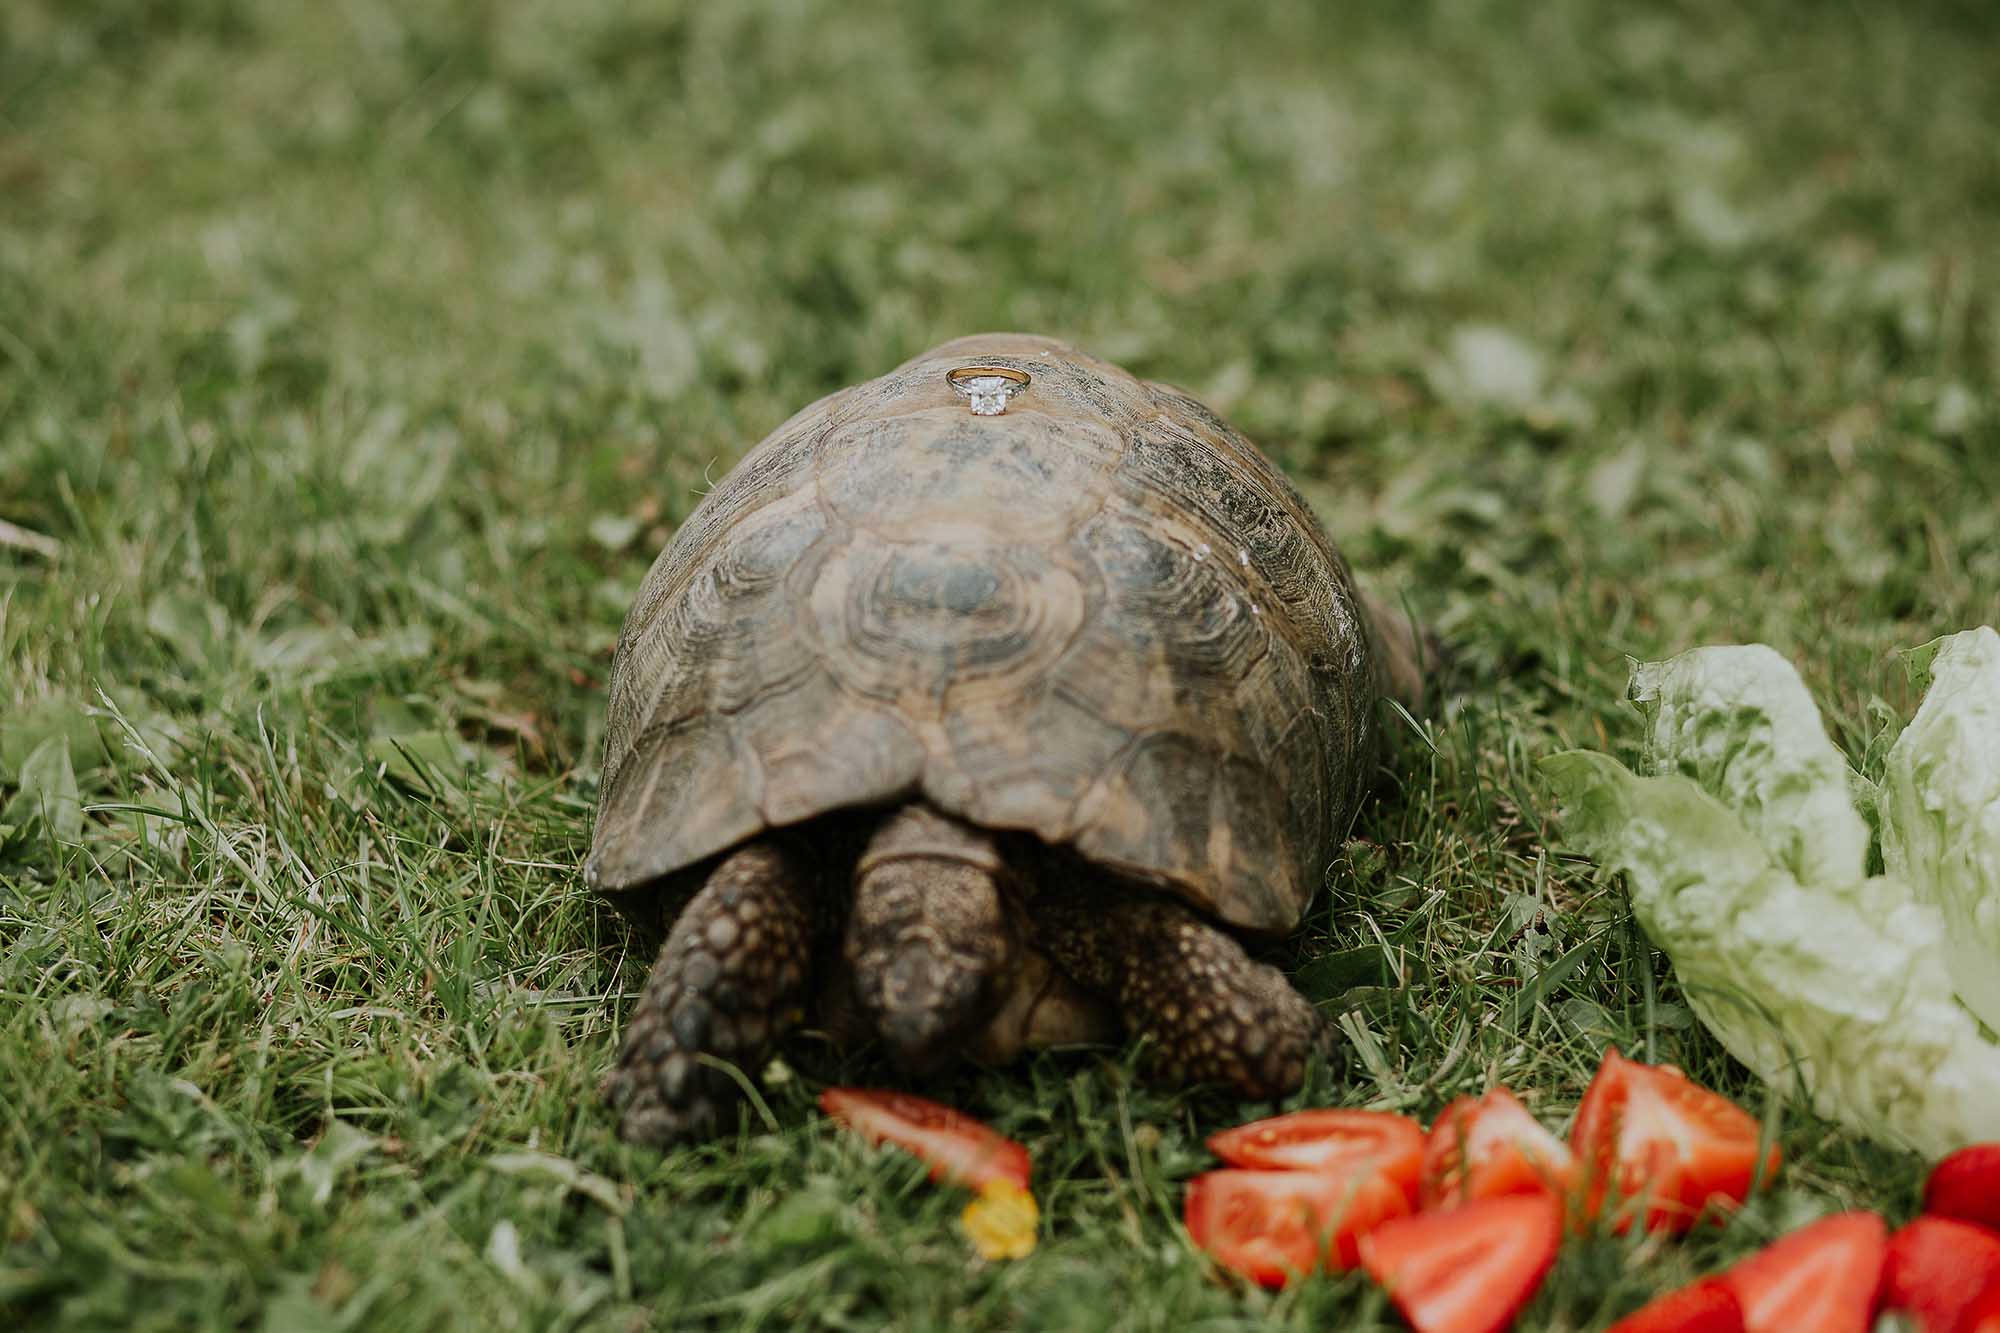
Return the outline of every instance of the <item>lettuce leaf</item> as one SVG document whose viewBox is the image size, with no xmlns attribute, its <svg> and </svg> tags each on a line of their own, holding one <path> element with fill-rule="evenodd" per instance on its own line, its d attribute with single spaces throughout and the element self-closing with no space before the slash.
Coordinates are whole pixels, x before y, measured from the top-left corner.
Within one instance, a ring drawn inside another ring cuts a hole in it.
<svg viewBox="0 0 2000 1333">
<path fill-rule="evenodd" d="M 1628 694 L 1648 720 L 1646 764 L 1653 773 L 1682 772 L 1733 810 L 1777 862 L 1806 882 L 1859 880 L 1864 874 L 1870 833 L 1850 801 L 1848 765 L 1827 736 L 1816 708 L 1792 664 L 1766 644 L 1697 648 L 1667 661 L 1635 664 Z"/>
<path fill-rule="evenodd" d="M 1944 640 L 1931 660 L 1932 693 L 1892 753 L 1879 809 L 1888 875 L 1866 876 L 1870 830 L 1849 796 L 1854 779 L 1791 665 L 1765 645 L 1698 649 L 1668 661 L 1635 665 L 1632 692 L 1649 724 L 1643 777 L 1601 754 L 1575 751 L 1542 762 L 1565 807 L 1565 832 L 1576 845 L 1626 876 L 1635 915 L 1652 940 L 1671 956 L 1693 1009 L 1731 1053 L 1771 1084 L 1808 1102 L 1820 1115 L 1934 1156 L 1974 1141 L 2000 1138 L 2000 1048 L 1972 1011 L 1984 993 L 1959 981 L 1952 956 L 1960 945 L 1978 982 L 2000 972 L 2000 757 L 2000 639 L 1989 628 Z M 1947 928 L 1961 917 L 1979 930 Z"/>
<path fill-rule="evenodd" d="M 2000 633 L 1986 626 L 1937 641 L 1914 655 L 1929 662 L 1930 688 L 1918 712 L 1891 750 L 1879 796 L 1883 856 L 1888 873 L 1917 891 L 1944 916 L 1947 962 L 1960 999 L 1991 1029 L 2000 1032 Z"/>
</svg>

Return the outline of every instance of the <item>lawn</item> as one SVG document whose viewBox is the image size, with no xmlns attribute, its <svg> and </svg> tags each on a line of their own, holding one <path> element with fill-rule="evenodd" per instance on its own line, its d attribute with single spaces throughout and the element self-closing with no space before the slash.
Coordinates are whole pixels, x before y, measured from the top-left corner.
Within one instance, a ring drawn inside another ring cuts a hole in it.
<svg viewBox="0 0 2000 1333">
<path fill-rule="evenodd" d="M 1987 4 L 1354 4 L 970 6 L 578 0 L 12 0 L 0 10 L 0 521 L 0 930 L 0 1324 L 37 1329 L 1396 1328 L 1394 1313 L 1361 1277 L 1260 1294 L 1220 1281 L 1179 1230 L 1179 1195 L 1210 1130 L 1267 1109 L 1143 1084 L 1132 1051 L 1071 1052 L 925 1084 L 1031 1146 L 1046 1224 L 1031 1260 L 983 1266 L 954 1228 L 958 1202 L 830 1131 L 812 1108 L 821 1085 L 892 1078 L 877 1057 L 799 1038 L 733 1138 L 668 1154 L 621 1145 L 596 1090 L 648 961 L 579 882 L 597 792 L 610 647 L 645 566 L 713 479 L 797 406 L 963 331 L 1048 331 L 1205 396 L 1292 472 L 1358 569 L 1429 615 L 1458 649 L 1459 693 L 1422 731 L 1399 726 L 1398 760 L 1297 937 L 1276 954 L 1357 1040 L 1298 1100 L 1433 1112 L 1499 1079 L 1560 1126 L 1607 1044 L 1686 1068 L 1772 1119 L 1789 1161 L 1779 1185 L 1728 1226 L 1677 1244 L 1606 1238 L 1569 1249 L 1523 1327 L 1585 1330 L 1825 1209 L 1911 1210 L 1924 1165 L 1779 1104 L 1695 1024 L 1612 879 L 1570 853 L 1533 761 L 1573 744 L 1636 753 L 1625 663 L 1709 642 L 1765 640 L 1797 663 L 1854 763 L 1870 775 L 1916 701 L 1895 650 L 2000 617 L 2000 30 Z"/>
</svg>

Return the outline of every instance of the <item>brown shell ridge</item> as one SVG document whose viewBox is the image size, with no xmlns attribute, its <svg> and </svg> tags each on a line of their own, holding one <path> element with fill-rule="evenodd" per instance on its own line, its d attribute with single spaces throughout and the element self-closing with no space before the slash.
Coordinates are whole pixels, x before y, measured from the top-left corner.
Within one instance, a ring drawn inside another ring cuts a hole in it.
<svg viewBox="0 0 2000 1333">
<path fill-rule="evenodd" d="M 656 614 L 648 618 L 643 628 L 633 633 L 629 644 L 621 641 L 620 661 L 642 641 L 664 631 L 668 615 L 662 614 L 685 598 L 694 581 L 713 571 L 716 551 L 728 541 L 735 528 L 789 498 L 789 492 L 775 491 L 736 513 L 728 524 L 716 524 L 703 535 L 703 543 L 692 551 L 678 553 L 681 564 L 677 575 L 652 594 L 651 602 Z M 674 682 L 673 674 L 663 672 L 639 716 L 651 720 Z M 830 421 L 805 440 L 792 443 L 816 449 L 837 429 L 838 421 Z M 675 550 L 671 543 L 656 559 L 656 566 Z M 745 465 L 767 445 L 761 444 L 744 457 Z M 702 517 L 699 506 L 684 526 L 692 525 Z M 820 400 L 816 407 L 838 397 L 836 393 Z M 776 435 L 766 444 L 778 444 L 782 438 Z M 618 682 L 614 674 L 610 688 L 615 691 Z M 633 615 L 640 610 L 635 604 Z"/>
<path fill-rule="evenodd" d="M 1280 859 L 1269 867 L 1274 877 L 1229 875 L 1228 847 L 1218 856 L 1215 842 L 1230 840 L 1233 821 L 1226 806 L 1231 784 L 1217 780 L 1200 786 L 1207 815 L 1202 822 L 1204 857 L 1198 866 L 1174 866 L 1165 858 L 1118 838 L 1118 831 L 1129 826 L 1122 820 L 1088 816 L 1083 807 L 1115 798 L 1115 787 L 1124 783 L 1139 757 L 1157 744 L 1178 744 L 1207 751 L 1211 775 L 1218 775 L 1232 765 L 1251 764 L 1242 756 L 1214 751 L 1187 733 L 1159 727 L 1134 737 L 1080 802 L 1075 819 L 1078 831 L 1072 845 L 1088 860 L 1126 878 L 1172 890 L 1206 912 L 1237 928 L 1276 934 L 1294 926 L 1305 901 L 1296 872 L 1307 867 L 1288 866 Z"/>
<path fill-rule="evenodd" d="M 632 885 L 705 857 L 761 829 L 920 793 L 941 809 L 992 828 L 1026 831 L 1101 863 L 1109 873 L 1173 891 L 1235 927 L 1276 931 L 1294 922 L 1330 859 L 1338 821 L 1358 803 L 1371 688 L 1369 635 L 1348 569 L 1297 492 L 1251 444 L 1194 399 L 1042 338 L 1007 336 L 949 343 L 799 414 L 747 456 L 657 562 L 629 620 L 614 678 L 598 850 L 601 883 Z M 942 380 L 950 358 L 1022 368 L 1037 384 L 998 419 L 971 418 Z"/>
<path fill-rule="evenodd" d="M 1292 527 L 1310 541 L 1341 583 L 1354 632 L 1372 648 L 1368 620 L 1354 605 L 1358 596 L 1351 569 L 1291 480 L 1236 430 L 1198 399 L 1174 385 L 1156 381 L 1142 381 L 1153 395 L 1166 395 L 1210 426 L 1218 441 L 1226 446 L 1234 462 L 1266 483 L 1291 520 Z M 1156 417 L 1174 425 L 1164 409 L 1159 410 Z"/>
<path fill-rule="evenodd" d="M 710 694 L 663 718 L 662 705 L 680 678 L 677 671 L 660 671 L 660 680 L 636 716 L 645 721 L 626 758 L 640 749 L 639 741 L 660 727 L 675 727 L 699 713 L 731 718 L 763 700 L 795 688 L 810 671 L 810 662 L 802 662 L 778 679 L 759 679 L 758 688 L 736 701 L 717 701 Z M 626 657 L 643 651 L 645 645 L 666 637 L 687 609 L 699 579 L 716 577 L 721 562 L 715 552 L 727 532 L 719 532 L 687 562 L 685 573 L 654 601 L 654 613 L 644 629 L 624 646 Z M 744 509 L 729 529 L 751 522 L 789 497 L 778 493 L 761 504 Z M 830 530 L 821 530 L 797 564 L 813 564 L 828 541 Z M 685 649 L 675 644 L 659 644 L 653 649 L 669 657 L 678 670 Z M 656 770 L 639 805 L 651 803 L 658 774 Z M 606 791 L 615 791 L 616 771 L 606 777 Z M 783 575 L 788 580 L 796 575 L 796 566 Z M 618 679 L 613 678 L 612 691 L 618 690 Z"/>
</svg>

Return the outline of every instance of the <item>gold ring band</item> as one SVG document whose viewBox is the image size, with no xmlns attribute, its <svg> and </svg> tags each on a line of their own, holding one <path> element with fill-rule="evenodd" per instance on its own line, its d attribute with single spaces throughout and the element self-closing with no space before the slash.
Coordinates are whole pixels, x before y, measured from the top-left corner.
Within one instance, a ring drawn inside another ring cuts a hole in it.
<svg viewBox="0 0 2000 1333">
<path fill-rule="evenodd" d="M 1006 367 L 992 366 L 969 366 L 955 368 L 947 372 L 945 377 L 955 388 L 964 380 L 976 377 L 998 377 L 1025 387 L 1030 381 L 1030 376 L 1025 372 Z"/>
</svg>

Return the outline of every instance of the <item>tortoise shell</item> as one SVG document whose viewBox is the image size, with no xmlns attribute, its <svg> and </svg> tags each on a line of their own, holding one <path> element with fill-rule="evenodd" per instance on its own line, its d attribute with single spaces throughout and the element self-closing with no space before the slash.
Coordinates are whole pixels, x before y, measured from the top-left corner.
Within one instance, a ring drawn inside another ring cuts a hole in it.
<svg viewBox="0 0 2000 1333">
<path fill-rule="evenodd" d="M 987 334 L 947 343 L 879 378 L 821 399 L 778 428 L 709 494 L 656 559 L 626 620 L 612 671 L 601 804 L 586 878 L 604 891 L 636 889 L 760 834 L 838 810 L 918 799 L 988 829 L 1026 831 L 1123 876 L 1171 890 L 1229 926 L 1270 933 L 1295 926 L 1363 793 L 1371 763 L 1376 679 L 1367 627 L 1347 568 L 1297 493 L 1252 444 L 1194 399 L 1045 338 Z M 1030 381 L 999 416 L 974 416 L 944 375 L 973 364 L 1025 371 Z"/>
</svg>

